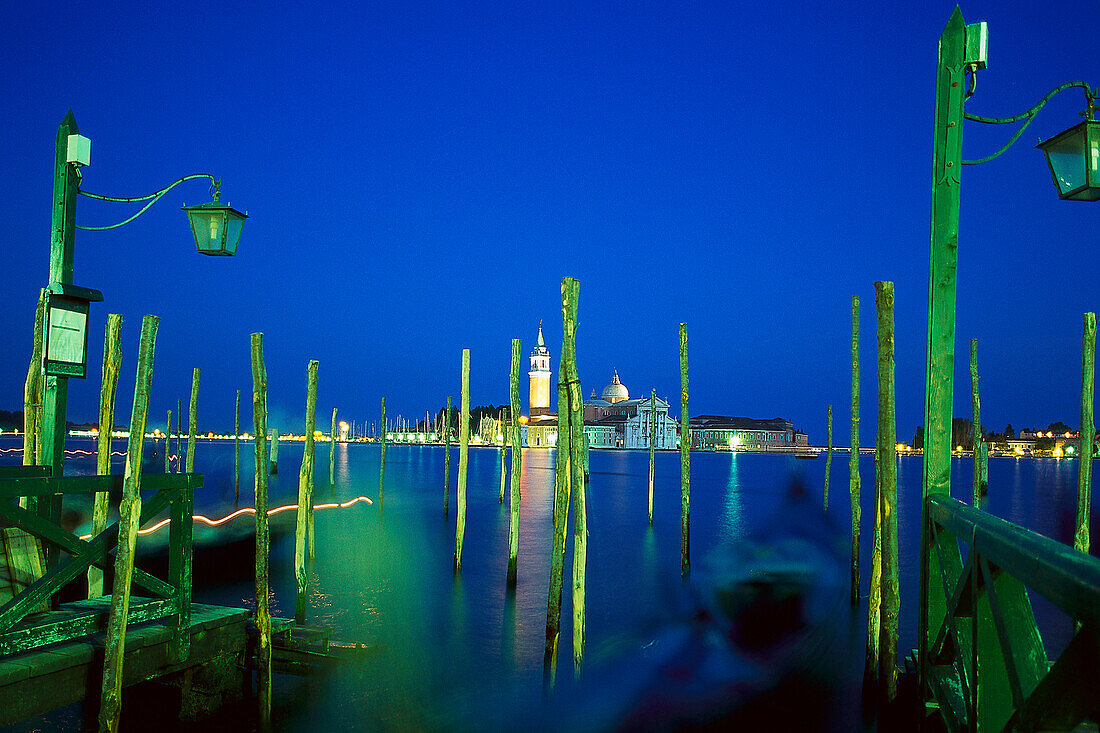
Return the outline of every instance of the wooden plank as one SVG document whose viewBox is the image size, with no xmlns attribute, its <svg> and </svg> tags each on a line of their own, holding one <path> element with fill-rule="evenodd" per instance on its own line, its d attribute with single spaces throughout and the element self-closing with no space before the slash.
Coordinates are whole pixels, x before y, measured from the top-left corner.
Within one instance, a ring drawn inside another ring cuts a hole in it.
<svg viewBox="0 0 1100 733">
<path fill-rule="evenodd" d="M 20 625 L 0 635 L 0 654 L 12 654 L 47 645 L 105 631 L 107 627 L 107 607 L 97 608 L 78 614 L 64 614 L 53 612 Z M 179 599 L 170 598 L 139 601 L 135 600 L 129 608 L 127 623 L 139 623 L 179 613 Z"/>
<path fill-rule="evenodd" d="M 175 662 L 186 660 L 189 654 L 190 634 L 186 631 L 190 626 L 191 596 L 193 577 L 192 571 L 193 555 L 193 527 L 194 493 L 192 489 L 184 489 L 179 491 L 170 508 L 169 545 L 169 572 L 170 584 L 168 590 L 179 601 L 177 614 L 170 622 L 170 627 L 174 630 L 169 652 Z"/>
<path fill-rule="evenodd" d="M 123 475 L 111 475 L 109 476 L 84 476 L 53 478 L 49 477 L 27 477 L 11 478 L 0 481 L 0 498 L 16 498 L 24 496 L 57 496 L 73 494 L 88 494 L 105 491 L 120 491 L 123 486 Z M 157 491 L 162 489 L 199 488 L 203 487 L 203 475 L 198 473 L 165 475 L 153 473 L 143 473 L 141 481 L 143 491 Z"/>
<path fill-rule="evenodd" d="M 8 527 L 1 530 L 4 548 L 4 557 L 6 562 L 8 595 L 6 600 L 13 598 L 30 586 L 44 575 L 44 558 L 40 541 L 18 527 Z M 38 608 L 34 608 L 31 612 L 48 611 L 50 607 L 49 602 L 45 601 Z M 27 512 L 37 519 L 37 514 Z"/>
</svg>

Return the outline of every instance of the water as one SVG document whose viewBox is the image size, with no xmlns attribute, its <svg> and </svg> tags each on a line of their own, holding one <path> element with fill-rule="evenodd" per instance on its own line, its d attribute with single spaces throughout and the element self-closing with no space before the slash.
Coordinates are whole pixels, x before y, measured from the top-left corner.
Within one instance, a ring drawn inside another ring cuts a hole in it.
<svg viewBox="0 0 1100 733">
<path fill-rule="evenodd" d="M 553 451 L 531 450 L 524 452 L 518 578 L 515 594 L 506 592 L 508 505 L 498 503 L 500 458 L 496 448 L 470 448 L 467 520 L 461 575 L 453 576 L 456 477 L 452 474 L 449 518 L 443 516 L 443 448 L 390 445 L 387 450 L 384 508 L 362 504 L 318 511 L 309 621 L 335 627 L 334 638 L 376 646 L 362 663 L 348 664 L 330 675 L 307 679 L 279 676 L 274 715 L 282 730 L 357 728 L 439 728 L 476 720 L 501 699 L 518 711 L 540 697 L 552 519 Z M 680 579 L 679 453 L 657 453 L 654 526 L 647 524 L 647 451 L 592 451 L 588 510 L 587 661 L 594 666 L 630 653 L 685 612 L 685 594 Z M 697 453 L 692 455 L 691 551 L 694 565 L 725 541 L 743 537 L 770 518 L 795 478 L 820 500 L 825 462 L 770 454 Z M 990 458 L 990 512 L 1063 542 L 1071 542 L 1078 466 L 1075 460 Z M 898 469 L 902 654 L 915 643 L 921 458 L 901 456 Z M 200 551 L 196 564 L 195 601 L 250 606 L 253 593 L 250 553 L 240 542 L 233 551 Z M 196 512 L 214 518 L 233 511 L 233 443 L 201 441 L 196 452 L 196 470 L 205 474 L 205 486 L 196 497 Z M 343 443 L 336 448 L 336 499 L 343 501 L 362 495 L 378 500 L 379 447 Z M 292 511 L 274 516 L 271 558 L 274 615 L 293 616 L 294 598 Z M 280 445 L 280 471 L 270 483 L 271 506 L 295 503 L 302 443 Z M 833 460 L 828 517 L 846 535 L 849 509 L 847 454 L 837 454 Z M 859 457 L 863 484 L 863 581 L 866 594 L 872 517 L 873 457 Z M 1035 606 L 1048 648 L 1055 654 L 1069 639 L 1069 623 L 1037 598 Z M 247 515 L 217 530 L 196 526 L 196 541 L 202 545 L 247 535 L 253 519 Z M 563 599 L 559 677 L 569 677 L 571 608 L 568 588 Z M 241 505 L 251 505 L 253 478 L 252 443 L 241 443 Z M 953 481 L 960 499 L 970 496 L 970 460 L 953 459 Z M 94 458 L 75 456 L 66 464 L 68 474 L 94 473 Z M 317 483 L 327 484 L 328 444 L 317 446 Z M 148 550 L 167 537 L 164 531 L 139 540 Z M 68 447 L 91 450 L 91 440 L 73 440 Z M 318 503 L 333 498 L 324 487 L 315 496 Z M 73 504 L 79 524 L 88 508 Z M 4 464 L 19 459 L 3 452 Z M 851 621 L 858 627 L 865 609 Z"/>
</svg>

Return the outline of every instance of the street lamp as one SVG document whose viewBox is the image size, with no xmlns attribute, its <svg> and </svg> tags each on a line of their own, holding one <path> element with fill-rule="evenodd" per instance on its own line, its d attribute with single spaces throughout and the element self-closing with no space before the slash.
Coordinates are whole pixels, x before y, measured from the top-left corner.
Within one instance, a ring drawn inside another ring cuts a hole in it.
<svg viewBox="0 0 1100 733">
<path fill-rule="evenodd" d="M 60 124 L 56 138 L 48 293 L 49 301 L 46 329 L 47 344 L 44 352 L 45 386 L 42 410 L 42 464 L 50 466 L 54 478 L 63 475 L 68 379 L 85 377 L 88 303 L 103 299 L 99 291 L 73 286 L 74 239 L 75 229 L 104 230 L 117 228 L 137 218 L 172 188 L 186 181 L 201 178 L 211 180 L 214 201 L 200 207 L 184 207 L 192 221 L 205 216 L 205 229 L 192 227 L 199 251 L 208 254 L 231 255 L 235 253 L 246 215 L 218 202 L 220 183 L 207 173 L 185 176 L 149 196 L 130 198 L 111 197 L 80 190 L 81 168 L 90 164 L 90 140 L 80 135 L 73 113 L 69 110 Z M 143 201 L 149 202 L 134 215 L 119 223 L 103 227 L 77 226 L 75 222 L 75 203 L 78 194 L 106 201 L 129 203 Z M 38 510 L 56 521 L 60 518 L 60 495 L 40 503 Z M 215 233 L 213 220 L 223 228 Z"/>
<path fill-rule="evenodd" d="M 1068 82 L 1052 90 L 1031 109 L 1009 118 L 988 118 L 964 112 L 964 103 L 974 94 L 977 71 L 986 68 L 987 24 L 966 24 L 957 6 L 950 17 L 939 40 L 934 127 L 925 420 L 924 470 L 922 492 L 919 643 L 921 688 L 927 676 L 928 654 L 946 611 L 946 595 L 939 581 L 929 582 L 930 539 L 926 506 L 930 495 L 950 495 L 951 433 L 955 336 L 955 311 L 961 166 L 986 162 L 1003 154 L 1018 138 L 1049 99 L 1067 88 L 1082 88 L 1086 97 L 1085 121 L 1039 145 L 1046 155 L 1060 198 L 1076 200 L 1100 200 L 1100 176 L 1097 172 L 1099 134 L 1092 116 L 1099 91 L 1080 81 Z M 961 153 L 963 119 L 988 124 L 1023 123 L 1007 143 L 994 154 L 978 160 L 963 160 Z"/>
</svg>

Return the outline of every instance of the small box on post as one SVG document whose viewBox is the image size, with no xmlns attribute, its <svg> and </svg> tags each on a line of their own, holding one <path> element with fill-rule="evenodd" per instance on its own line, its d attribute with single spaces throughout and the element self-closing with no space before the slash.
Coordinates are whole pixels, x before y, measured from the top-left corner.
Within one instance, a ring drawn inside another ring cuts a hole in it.
<svg viewBox="0 0 1100 733">
<path fill-rule="evenodd" d="M 77 168 L 90 165 L 90 139 L 78 134 L 71 134 L 67 136 L 67 151 L 66 162 L 72 164 Z"/>
<path fill-rule="evenodd" d="M 972 66 L 977 70 L 983 70 L 987 68 L 987 55 L 988 29 L 986 21 L 976 23 L 966 24 L 965 31 L 964 63 Z"/>
<path fill-rule="evenodd" d="M 99 302 L 104 299 L 99 291 L 58 283 L 51 283 L 48 289 L 43 357 L 44 370 L 47 376 L 85 378 L 87 357 L 87 325 L 90 302 Z"/>
</svg>

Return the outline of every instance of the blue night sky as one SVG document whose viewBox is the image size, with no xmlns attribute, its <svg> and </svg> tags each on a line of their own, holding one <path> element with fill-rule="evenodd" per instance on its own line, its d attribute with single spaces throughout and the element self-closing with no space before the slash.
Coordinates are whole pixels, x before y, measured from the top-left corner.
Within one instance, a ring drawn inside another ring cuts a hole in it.
<svg viewBox="0 0 1100 733">
<path fill-rule="evenodd" d="M 850 295 L 862 298 L 863 444 L 873 443 L 875 419 L 874 280 L 896 282 L 898 437 L 908 441 L 923 412 L 933 97 L 937 40 L 954 3 L 412 3 L 318 8 L 305 4 L 191 4 L 8 3 L 0 32 L 0 157 L 4 263 L 0 408 L 20 410 L 37 291 L 47 280 L 53 147 L 58 123 L 70 106 L 93 149 L 83 188 L 117 197 L 149 194 L 185 173 L 210 172 L 224 179 L 223 199 L 250 213 L 237 258 L 197 257 L 180 205 L 208 200 L 202 181 L 182 185 L 132 224 L 111 232 L 78 232 L 74 283 L 103 291 L 106 303 L 93 305 L 88 380 L 71 382 L 69 418 L 96 420 L 103 325 L 109 312 L 123 313 L 124 361 L 116 422 L 128 423 L 141 315 L 160 315 L 150 424 L 188 394 L 192 366 L 202 368 L 199 428 L 230 429 L 235 389 L 243 391 L 242 424 L 251 428 L 249 333 L 264 331 L 273 427 L 301 429 L 308 359 L 320 360 L 319 423 L 337 406 L 342 419 L 371 422 L 385 394 L 390 415 L 422 416 L 459 391 L 461 348 L 472 349 L 472 403 L 505 403 L 511 337 L 521 337 L 526 358 L 542 318 L 556 368 L 561 345 L 560 280 L 568 274 L 581 280 L 578 361 L 585 394 L 608 383 L 614 368 L 631 391 L 677 399 L 677 323 L 689 324 L 692 412 L 787 418 L 824 444 L 826 404 L 833 403 L 838 443 L 848 443 Z M 1071 89 L 1052 101 L 1007 155 L 963 172 L 955 414 L 970 416 L 965 344 L 979 338 L 984 424 L 996 428 L 1079 423 L 1081 313 L 1099 307 L 1097 229 L 1100 206 L 1058 200 L 1036 142 L 1078 122 L 1084 95 Z M 989 63 L 966 109 L 993 117 L 1021 113 L 1059 83 L 1078 78 L 1100 85 L 1096 2 L 971 2 L 961 7 L 967 22 L 989 22 Z M 135 207 L 80 198 L 77 223 L 101 226 L 127 218 Z M 966 123 L 964 158 L 992 153 L 1013 131 Z"/>
</svg>

